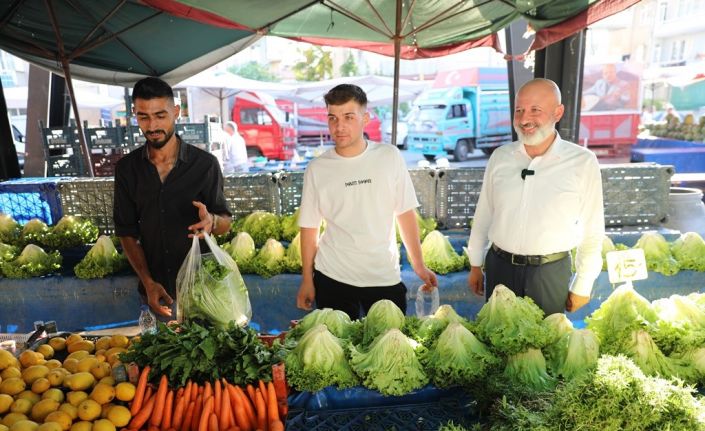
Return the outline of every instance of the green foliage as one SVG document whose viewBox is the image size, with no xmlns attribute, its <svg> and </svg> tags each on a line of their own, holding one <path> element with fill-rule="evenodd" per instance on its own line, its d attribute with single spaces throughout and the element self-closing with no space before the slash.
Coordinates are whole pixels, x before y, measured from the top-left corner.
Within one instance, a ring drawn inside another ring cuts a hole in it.
<svg viewBox="0 0 705 431">
<path fill-rule="evenodd" d="M 239 66 L 229 66 L 228 71 L 232 73 L 248 79 L 269 82 L 278 82 L 279 78 L 276 74 L 271 72 L 266 66 L 255 61 L 251 61 Z"/>
<path fill-rule="evenodd" d="M 14 259 L 17 255 L 19 251 L 16 246 L 3 243 L 0 242 L 0 261 L 10 261 Z"/>
<path fill-rule="evenodd" d="M 428 383 L 428 378 L 416 355 L 416 342 L 408 338 L 398 329 L 389 329 L 374 340 L 368 349 L 359 350 L 352 344 L 350 348 L 351 354 L 350 365 L 361 379 L 365 387 L 377 390 L 384 395 L 401 395 L 422 387 Z"/>
<path fill-rule="evenodd" d="M 543 311 L 529 298 L 518 297 L 509 289 L 502 285 L 498 285 L 495 289 L 487 302 L 478 313 L 476 321 L 477 334 L 480 339 L 491 346 L 496 351 L 506 355 L 516 354 L 525 351 L 529 348 L 541 348 L 548 342 L 549 334 L 546 328 L 542 325 L 543 317 Z"/>
<path fill-rule="evenodd" d="M 21 228 L 18 222 L 14 220 L 12 216 L 8 214 L 0 213 L 0 242 L 7 244 L 13 245 L 17 244 L 21 230 Z"/>
<path fill-rule="evenodd" d="M 698 271 L 705 271 L 705 241 L 698 233 L 692 232 L 688 232 L 683 234 L 675 241 L 671 245 L 671 250 L 674 257 L 678 263 L 681 269 L 686 269 Z"/>
<path fill-rule="evenodd" d="M 299 233 L 300 229 L 298 225 L 299 207 L 293 214 L 284 216 L 281 218 L 281 222 L 282 232 L 281 238 L 286 241 L 292 241 Z"/>
<path fill-rule="evenodd" d="M 242 223 L 242 225 L 238 232 L 243 231 L 248 232 L 254 241 L 256 246 L 260 247 L 269 239 L 281 240 L 282 229 L 279 217 L 272 213 L 261 211 L 256 211 L 246 216 Z"/>
<path fill-rule="evenodd" d="M 255 271 L 252 268 L 252 260 L 254 259 L 256 252 L 254 240 L 252 238 L 247 232 L 240 232 L 228 243 L 224 244 L 222 247 L 233 259 L 237 265 L 241 273 L 251 273 Z"/>
<path fill-rule="evenodd" d="M 390 300 L 384 299 L 376 302 L 369 309 L 363 323 L 363 334 L 362 343 L 365 347 L 374 341 L 378 336 L 390 329 L 401 329 L 405 324 L 405 319 L 404 314 L 395 303 Z"/>
<path fill-rule="evenodd" d="M 657 321 L 653 324 L 648 326 L 649 333 L 664 354 L 669 355 L 675 352 L 682 352 L 705 345 L 705 314 L 702 309 L 692 298 L 679 295 L 672 295 L 671 297 L 659 299 L 652 302 L 652 306 L 658 317 Z"/>
<path fill-rule="evenodd" d="M 421 318 L 418 326 L 411 336 L 416 340 L 427 346 L 433 343 L 441 332 L 443 332 L 450 323 L 455 323 L 468 324 L 467 320 L 458 315 L 450 305 L 444 304 L 439 307 L 433 315 Z"/>
<path fill-rule="evenodd" d="M 572 379 L 595 368 L 599 355 L 599 341 L 594 333 L 587 329 L 577 329 L 565 333 L 554 343 L 545 348 L 545 354 L 548 361 L 548 367 L 552 375 L 562 377 L 565 379 Z"/>
<path fill-rule="evenodd" d="M 40 245 L 43 244 L 46 237 L 50 230 L 48 226 L 42 220 L 34 218 L 28 221 L 23 227 L 20 233 L 18 241 L 18 245 L 36 244 Z"/>
<path fill-rule="evenodd" d="M 358 75 L 358 70 L 356 62 L 351 52 L 349 51 L 345 61 L 340 67 L 340 75 L 343 77 L 350 77 Z"/>
<path fill-rule="evenodd" d="M 294 74 L 297 80 L 306 81 L 319 81 L 332 78 L 333 73 L 333 64 L 331 52 L 318 46 L 312 46 L 300 52 L 304 56 L 304 60 L 297 62 L 293 67 Z"/>
<path fill-rule="evenodd" d="M 286 251 L 286 254 L 284 258 L 284 268 L 286 272 L 293 273 L 301 273 L 302 267 L 301 244 L 300 238 L 300 234 L 298 232 L 289 245 Z"/>
<path fill-rule="evenodd" d="M 446 273 L 462 270 L 465 265 L 464 257 L 455 252 L 448 238 L 439 231 L 433 230 L 426 236 L 421 245 L 421 249 L 424 262 L 429 269 L 439 274 L 448 274 Z"/>
<path fill-rule="evenodd" d="M 254 272 L 263 277 L 268 278 L 280 274 L 284 269 L 286 252 L 284 246 L 277 240 L 270 238 L 266 242 L 256 255 L 252 260 L 251 267 Z"/>
<path fill-rule="evenodd" d="M 550 390 L 554 388 L 556 384 L 556 380 L 547 374 L 546 363 L 541 350 L 534 348 L 530 348 L 523 352 L 512 354 L 508 356 L 504 372 L 504 376 L 515 383 L 521 385 L 538 392 Z"/>
<path fill-rule="evenodd" d="M 306 331 L 296 346 L 286 357 L 286 367 L 287 378 L 290 384 L 300 390 L 314 392 L 322 389 L 327 386 L 334 385 L 341 388 L 357 385 L 358 380 L 351 369 L 346 356 L 344 341 L 332 334 L 324 324 L 317 324 Z"/>
<path fill-rule="evenodd" d="M 679 272 L 679 265 L 671 253 L 669 244 L 661 234 L 654 232 L 647 232 L 642 235 L 633 248 L 640 248 L 644 250 L 645 258 L 647 264 L 647 268 L 651 271 L 659 272 L 665 275 L 673 275 Z"/>
<path fill-rule="evenodd" d="M 127 259 L 117 251 L 113 242 L 109 236 L 101 235 L 91 249 L 87 253 L 85 257 L 74 267 L 74 272 L 78 278 L 87 279 L 101 278 L 119 271 L 125 267 L 127 263 Z"/>
<path fill-rule="evenodd" d="M 62 249 L 76 247 L 95 242 L 99 234 L 99 230 L 91 221 L 72 216 L 64 216 L 59 221 L 47 234 L 43 239 L 43 244 L 54 249 Z"/>
<path fill-rule="evenodd" d="M 61 266 L 62 258 L 58 251 L 47 253 L 39 246 L 32 244 L 28 244 L 16 259 L 9 261 L 1 262 L 0 266 L 3 276 L 10 278 L 25 278 L 36 277 L 46 275 L 59 270 Z"/>
<path fill-rule="evenodd" d="M 296 340 L 300 338 L 313 327 L 320 324 L 325 325 L 332 334 L 337 337 L 343 339 L 348 339 L 353 328 L 353 324 L 346 312 L 339 310 L 328 308 L 314 310 L 309 313 L 293 328 L 287 333 L 287 338 Z"/>
<path fill-rule="evenodd" d="M 162 374 L 167 375 L 171 387 L 183 387 L 189 379 L 200 384 L 225 378 L 231 383 L 238 385 L 256 383 L 259 379 L 271 380 L 271 366 L 278 361 L 262 343 L 253 329 L 238 326 L 233 322 L 222 329 L 208 328 L 192 322 L 167 327 L 163 323 L 159 323 L 157 332 L 153 334 L 143 334 L 139 340 L 132 343 L 127 352 L 120 355 L 122 363 L 136 362 L 141 368 L 149 364 L 152 368 L 150 379 L 155 383 Z"/>
<path fill-rule="evenodd" d="M 574 330 L 572 322 L 567 317 L 564 313 L 554 313 L 545 317 L 542 324 L 548 332 L 547 345 L 555 343 L 564 335 L 573 331 Z"/>
</svg>

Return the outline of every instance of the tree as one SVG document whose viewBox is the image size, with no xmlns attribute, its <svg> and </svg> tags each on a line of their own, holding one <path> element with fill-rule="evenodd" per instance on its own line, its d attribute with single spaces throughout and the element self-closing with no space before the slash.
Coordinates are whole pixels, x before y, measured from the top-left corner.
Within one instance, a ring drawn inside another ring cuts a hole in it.
<svg viewBox="0 0 705 431">
<path fill-rule="evenodd" d="M 309 81 L 318 81 L 328 79 L 332 77 L 333 65 L 331 53 L 317 46 L 313 46 L 301 52 L 306 60 L 298 62 L 294 65 L 293 70 L 295 75 L 298 80 Z"/>
<path fill-rule="evenodd" d="M 232 66 L 228 68 L 228 71 L 237 75 L 250 79 L 262 81 L 273 82 L 279 81 L 279 78 L 264 66 L 254 61 L 252 61 L 240 66 Z"/>
<path fill-rule="evenodd" d="M 349 52 L 347 57 L 345 61 L 341 66 L 340 71 L 341 76 L 346 77 L 356 76 L 358 73 L 358 68 L 352 53 Z"/>
</svg>

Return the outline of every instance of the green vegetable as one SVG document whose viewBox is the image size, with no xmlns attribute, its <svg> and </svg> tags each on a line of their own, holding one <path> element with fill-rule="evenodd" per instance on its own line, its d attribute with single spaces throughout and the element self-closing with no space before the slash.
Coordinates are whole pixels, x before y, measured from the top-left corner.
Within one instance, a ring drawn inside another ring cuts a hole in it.
<svg viewBox="0 0 705 431">
<path fill-rule="evenodd" d="M 535 391 L 546 391 L 551 390 L 555 387 L 556 381 L 546 373 L 546 362 L 541 350 L 534 348 L 530 348 L 523 352 L 509 355 L 503 375 L 516 384 L 519 384 Z"/>
<path fill-rule="evenodd" d="M 228 243 L 224 244 L 222 247 L 235 261 L 241 273 L 250 273 L 254 272 L 252 268 L 252 261 L 256 253 L 254 240 L 252 238 L 247 232 L 240 232 Z"/>
<path fill-rule="evenodd" d="M 47 234 L 43 239 L 43 244 L 54 249 L 61 249 L 75 247 L 95 242 L 99 234 L 99 230 L 91 221 L 72 216 L 64 216 L 59 221 Z"/>
<path fill-rule="evenodd" d="M 634 330 L 624 347 L 623 352 L 637 364 L 645 374 L 649 375 L 667 377 L 680 377 L 686 379 L 692 378 L 693 370 L 688 369 L 678 360 L 665 356 L 654 342 L 651 336 L 644 330 Z"/>
<path fill-rule="evenodd" d="M 705 241 L 698 233 L 692 232 L 688 232 L 683 234 L 675 241 L 671 245 L 671 250 L 674 257 L 678 263 L 681 269 L 688 269 L 698 271 L 705 271 Z"/>
<path fill-rule="evenodd" d="M 34 218 L 28 221 L 23 227 L 18 240 L 18 244 L 22 245 L 31 244 L 43 244 L 45 239 L 49 232 L 49 227 L 42 220 Z"/>
<path fill-rule="evenodd" d="M 545 350 L 549 370 L 551 370 L 552 375 L 562 377 L 566 379 L 572 379 L 595 368 L 599 355 L 599 342 L 595 334 L 591 331 L 587 329 L 577 329 L 564 333 L 556 343 L 548 346 Z"/>
<path fill-rule="evenodd" d="M 421 244 L 421 249 L 424 262 L 429 269 L 439 274 L 445 274 L 462 270 L 465 264 L 465 259 L 454 250 L 448 238 L 439 231 L 435 230 L 428 234 Z"/>
<path fill-rule="evenodd" d="M 427 218 L 423 218 L 418 211 L 419 210 L 414 210 L 419 231 L 419 238 L 422 242 L 428 234 L 433 231 L 437 229 L 437 224 L 436 220 L 432 217 Z M 396 240 L 398 244 L 402 244 L 402 240 L 398 224 L 396 224 Z"/>
<path fill-rule="evenodd" d="M 343 339 L 348 339 L 353 328 L 353 324 L 348 315 L 344 311 L 327 308 L 317 309 L 310 312 L 287 333 L 287 338 L 296 339 L 300 338 L 312 328 L 320 324 L 325 325 L 332 334 L 337 337 Z"/>
<path fill-rule="evenodd" d="M 669 244 L 661 234 L 654 232 L 647 232 L 642 235 L 633 248 L 640 248 L 644 250 L 645 257 L 648 269 L 666 275 L 673 275 L 679 272 L 680 268 L 678 263 L 673 257 L 671 253 Z"/>
<path fill-rule="evenodd" d="M 705 315 L 697 303 L 688 297 L 673 295 L 669 298 L 663 298 L 652 302 L 653 308 L 657 314 L 658 320 L 648 328 L 649 333 L 664 354 L 669 355 L 674 352 L 681 352 L 705 345 Z"/>
<path fill-rule="evenodd" d="M 8 278 L 25 278 L 36 277 L 46 275 L 59 270 L 61 266 L 62 258 L 58 251 L 47 253 L 39 246 L 32 244 L 28 244 L 17 258 L 13 260 L 0 263 L 3 275 Z"/>
<path fill-rule="evenodd" d="M 192 287 L 179 295 L 179 300 L 182 304 L 184 317 L 188 320 L 202 320 L 208 322 L 218 328 L 224 329 L 228 327 L 231 321 L 235 321 L 235 325 L 245 325 L 250 317 L 249 301 L 245 301 L 247 297 L 247 289 L 241 276 L 237 270 L 233 271 L 221 264 L 213 257 L 203 257 L 195 276 L 195 281 Z"/>
<path fill-rule="evenodd" d="M 567 317 L 564 313 L 555 313 L 545 317 L 542 323 L 548 332 L 547 346 L 555 343 L 565 334 L 572 332 L 574 329 L 572 322 Z"/>
<path fill-rule="evenodd" d="M 549 334 L 547 330 L 542 324 L 544 312 L 529 298 L 517 297 L 511 290 L 502 285 L 497 285 L 487 303 L 479 311 L 475 324 L 478 337 L 498 352 L 509 355 L 525 351 L 529 348 L 541 348 L 549 341 Z"/>
<path fill-rule="evenodd" d="M 390 329 L 401 329 L 405 324 L 405 319 L 404 314 L 394 302 L 384 299 L 376 302 L 372 305 L 363 321 L 363 326 L 362 345 L 367 346 L 381 334 Z"/>
<path fill-rule="evenodd" d="M 286 372 L 289 383 L 298 390 L 315 392 L 333 384 L 340 388 L 357 385 L 358 380 L 347 361 L 344 342 L 332 334 L 324 324 L 317 324 L 308 330 L 299 341 L 295 348 L 286 357 Z"/>
<path fill-rule="evenodd" d="M 413 336 L 414 339 L 427 345 L 433 342 L 444 329 L 451 323 L 457 323 L 468 324 L 467 320 L 458 315 L 450 305 L 445 304 L 440 306 L 433 315 L 422 318 L 418 327 Z"/>
<path fill-rule="evenodd" d="M 280 274 L 284 269 L 286 251 L 283 245 L 275 239 L 269 238 L 263 246 L 252 260 L 251 267 L 255 273 L 267 278 Z"/>
<path fill-rule="evenodd" d="M 8 214 L 0 213 L 0 242 L 12 245 L 17 244 L 18 240 L 21 230 L 21 228 L 18 222 L 14 220 L 12 216 Z"/>
<path fill-rule="evenodd" d="M 213 382 L 224 377 L 231 383 L 238 385 L 255 383 L 260 379 L 271 380 L 271 366 L 278 361 L 259 339 L 256 332 L 250 328 L 238 326 L 233 322 L 224 329 L 208 328 L 192 322 L 168 327 L 159 322 L 157 333 L 151 334 L 143 334 L 138 341 L 133 342 L 126 353 L 121 354 L 120 358 L 123 363 L 136 362 L 141 368 L 149 364 L 153 370 L 150 376 L 159 376 L 164 374 L 168 377 L 171 387 L 183 387 L 189 379 L 198 383 Z"/>
<path fill-rule="evenodd" d="M 608 252 L 615 251 L 625 250 L 629 248 L 629 247 L 623 244 L 617 243 L 619 244 L 614 244 L 610 238 L 606 235 L 603 236 L 602 253 L 603 264 L 602 271 L 608 271 L 606 256 Z M 573 261 L 575 261 L 575 254 L 573 254 Z M 575 268 L 572 269 L 575 270 Z"/>
<path fill-rule="evenodd" d="M 109 236 L 101 235 L 91 249 L 87 253 L 85 257 L 74 267 L 74 272 L 78 278 L 86 279 L 101 278 L 119 271 L 125 267 L 127 263 L 127 259 L 117 251 Z"/>
<path fill-rule="evenodd" d="M 246 217 L 242 224 L 241 230 L 250 234 L 257 246 L 261 246 L 269 239 L 273 239 L 277 240 L 281 239 L 282 229 L 279 217 L 271 213 L 263 211 L 255 211 Z"/>
<path fill-rule="evenodd" d="M 359 350 L 352 344 L 350 348 L 351 352 L 350 365 L 361 379 L 365 387 L 377 390 L 384 395 L 402 395 L 422 387 L 428 383 L 428 378 L 417 357 L 415 351 L 417 343 L 407 337 L 398 329 L 389 329 L 374 340 L 367 350 Z"/>
<path fill-rule="evenodd" d="M 286 251 L 286 254 L 284 260 L 284 266 L 286 271 L 292 273 L 301 273 L 302 267 L 301 246 L 300 239 L 300 235 L 298 232 L 295 237 L 294 237 Z"/>
<path fill-rule="evenodd" d="M 649 301 L 640 295 L 631 286 L 621 285 L 586 319 L 587 328 L 592 330 L 597 336 L 600 342 L 601 353 L 614 354 L 624 353 L 624 344 L 631 338 L 633 331 L 645 328 L 657 321 L 657 315 Z"/>
<path fill-rule="evenodd" d="M 467 386 L 485 377 L 489 369 L 499 364 L 499 359 L 492 354 L 485 345 L 481 342 L 465 327 L 460 323 L 455 322 L 448 324 L 431 348 L 421 356 L 421 360 L 435 385 L 439 387 L 445 387 L 458 385 Z"/>
<path fill-rule="evenodd" d="M 0 261 L 11 261 L 16 257 L 19 250 L 16 246 L 11 245 L 0 242 Z"/>
<path fill-rule="evenodd" d="M 281 225 L 282 231 L 281 238 L 286 241 L 292 241 L 299 233 L 300 229 L 298 225 L 299 208 L 297 208 L 294 213 L 290 215 L 286 215 L 281 218 Z"/>
</svg>

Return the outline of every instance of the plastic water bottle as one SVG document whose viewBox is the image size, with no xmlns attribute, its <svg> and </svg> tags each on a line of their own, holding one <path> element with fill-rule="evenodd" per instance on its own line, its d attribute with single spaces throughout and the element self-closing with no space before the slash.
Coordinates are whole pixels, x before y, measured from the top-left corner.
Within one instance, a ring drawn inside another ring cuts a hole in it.
<svg viewBox="0 0 705 431">
<path fill-rule="evenodd" d="M 435 313 L 439 306 L 439 295 L 438 288 L 435 288 L 430 292 L 423 289 L 424 285 L 422 285 L 417 289 L 416 298 L 416 314 L 419 318 L 431 315 Z"/>
<path fill-rule="evenodd" d="M 148 305 L 145 304 L 140 306 L 141 312 L 138 321 L 140 329 L 141 334 L 155 333 L 157 330 L 157 320 L 155 316 L 151 311 Z"/>
</svg>

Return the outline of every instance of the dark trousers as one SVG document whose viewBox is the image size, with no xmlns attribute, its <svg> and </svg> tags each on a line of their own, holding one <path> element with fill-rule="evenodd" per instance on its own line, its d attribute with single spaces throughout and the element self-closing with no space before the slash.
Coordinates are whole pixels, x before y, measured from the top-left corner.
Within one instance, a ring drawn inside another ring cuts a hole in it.
<svg viewBox="0 0 705 431">
<path fill-rule="evenodd" d="M 330 308 L 345 311 L 352 320 L 359 319 L 377 300 L 386 299 L 393 301 L 405 314 L 407 301 L 406 296 L 407 290 L 403 282 L 392 286 L 370 287 L 359 287 L 340 282 L 329 277 L 317 270 L 314 270 L 315 299 L 317 308 Z"/>
<path fill-rule="evenodd" d="M 547 315 L 561 312 L 565 312 L 565 304 L 568 296 L 570 280 L 572 275 L 570 256 L 554 262 L 538 266 L 524 265 L 515 265 L 499 256 L 491 247 L 485 259 L 485 298 L 488 299 L 498 284 L 503 284 L 511 290 L 518 296 L 530 297 Z"/>
</svg>

